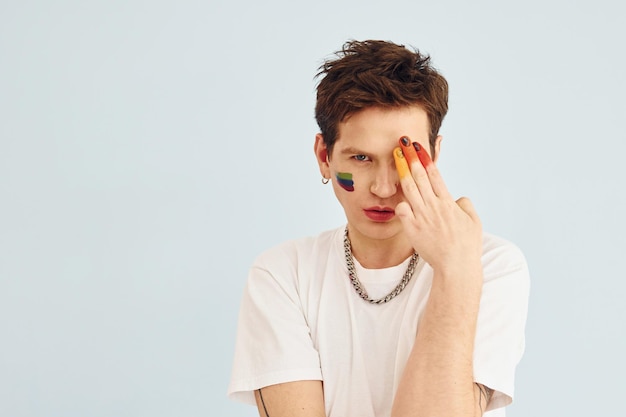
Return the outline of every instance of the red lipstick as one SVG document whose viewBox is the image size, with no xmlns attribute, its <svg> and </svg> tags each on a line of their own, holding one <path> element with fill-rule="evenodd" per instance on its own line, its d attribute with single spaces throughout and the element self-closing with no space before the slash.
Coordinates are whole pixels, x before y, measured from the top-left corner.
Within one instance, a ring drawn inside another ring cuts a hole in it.
<svg viewBox="0 0 626 417">
<path fill-rule="evenodd" d="M 390 220 L 395 216 L 395 212 L 393 208 L 387 207 L 374 206 L 374 207 L 365 208 L 364 211 L 365 215 L 371 220 L 378 222 L 386 222 Z"/>
</svg>

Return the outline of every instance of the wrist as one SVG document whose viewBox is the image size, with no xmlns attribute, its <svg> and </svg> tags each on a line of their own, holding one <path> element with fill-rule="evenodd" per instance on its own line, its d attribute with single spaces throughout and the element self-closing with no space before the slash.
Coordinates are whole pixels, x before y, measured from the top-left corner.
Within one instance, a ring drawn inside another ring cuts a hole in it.
<svg viewBox="0 0 626 417">
<path fill-rule="evenodd" d="M 434 269 L 435 275 L 442 277 L 441 279 L 452 280 L 460 279 L 482 281 L 483 270 L 480 258 L 467 258 L 463 259 L 452 259 L 430 266 Z"/>
<path fill-rule="evenodd" d="M 464 262 L 460 263 L 449 264 L 433 267 L 434 274 L 433 281 L 433 287 L 438 287 L 450 296 L 456 293 L 465 300 L 473 295 L 479 298 L 482 291 L 483 279 L 482 263 L 478 262 Z"/>
</svg>

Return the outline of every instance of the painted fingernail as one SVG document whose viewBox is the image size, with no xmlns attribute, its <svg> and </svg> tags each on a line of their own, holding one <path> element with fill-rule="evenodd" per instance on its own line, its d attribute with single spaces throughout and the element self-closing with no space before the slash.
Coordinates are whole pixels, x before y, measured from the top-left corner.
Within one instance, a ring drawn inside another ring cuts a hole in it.
<svg viewBox="0 0 626 417">
<path fill-rule="evenodd" d="M 432 162 L 432 161 L 429 154 L 424 150 L 422 146 L 420 146 L 417 142 L 413 142 L 413 145 L 416 151 L 418 157 L 421 163 L 425 168 L 429 166 Z"/>
<path fill-rule="evenodd" d="M 418 160 L 418 158 L 417 154 L 411 145 L 411 143 L 408 137 L 405 136 L 400 139 L 401 148 L 408 165 L 410 167 L 414 161 Z"/>
<path fill-rule="evenodd" d="M 406 176 L 410 173 L 409 167 L 406 159 L 401 148 L 398 147 L 394 149 L 394 157 L 396 168 L 398 172 L 400 178 L 404 178 Z"/>
</svg>

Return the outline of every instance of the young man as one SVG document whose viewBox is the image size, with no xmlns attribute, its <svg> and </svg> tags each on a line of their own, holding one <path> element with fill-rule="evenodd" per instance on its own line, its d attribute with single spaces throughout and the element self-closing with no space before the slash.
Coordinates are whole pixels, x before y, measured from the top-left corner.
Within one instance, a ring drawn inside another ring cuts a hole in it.
<svg viewBox="0 0 626 417">
<path fill-rule="evenodd" d="M 447 110 L 447 82 L 420 53 L 392 43 L 379 41 L 352 42 L 321 67 L 315 115 L 321 131 L 316 137 L 314 149 L 324 183 L 330 181 L 347 217 L 347 225 L 312 237 L 288 242 L 261 254 L 252 267 L 242 301 L 230 396 L 257 405 L 261 417 L 403 417 L 504 415 L 502 408 L 512 401 L 515 368 L 523 352 L 529 281 L 525 258 L 512 243 L 482 232 L 480 220 L 468 198 L 452 199 L 435 164 L 440 155 L 441 137 L 437 134 Z"/>
</svg>

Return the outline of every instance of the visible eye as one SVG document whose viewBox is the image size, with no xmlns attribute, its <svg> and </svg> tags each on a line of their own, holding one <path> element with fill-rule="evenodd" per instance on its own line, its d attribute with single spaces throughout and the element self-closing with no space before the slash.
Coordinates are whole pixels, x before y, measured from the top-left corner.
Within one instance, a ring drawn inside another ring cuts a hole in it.
<svg viewBox="0 0 626 417">
<path fill-rule="evenodd" d="M 367 156 L 362 154 L 356 154 L 358 155 L 354 155 L 353 158 L 358 161 L 365 162 L 365 161 L 369 161 L 371 159 Z"/>
</svg>

